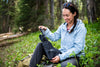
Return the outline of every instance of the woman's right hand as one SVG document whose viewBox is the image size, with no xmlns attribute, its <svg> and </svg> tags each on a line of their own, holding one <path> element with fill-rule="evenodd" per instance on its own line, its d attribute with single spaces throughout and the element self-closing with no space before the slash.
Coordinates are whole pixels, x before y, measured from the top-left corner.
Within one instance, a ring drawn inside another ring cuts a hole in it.
<svg viewBox="0 0 100 67">
<path fill-rule="evenodd" d="M 48 28 L 44 26 L 40 26 L 37 28 L 41 29 L 40 28 L 44 30 L 45 32 L 47 29 Z"/>
</svg>

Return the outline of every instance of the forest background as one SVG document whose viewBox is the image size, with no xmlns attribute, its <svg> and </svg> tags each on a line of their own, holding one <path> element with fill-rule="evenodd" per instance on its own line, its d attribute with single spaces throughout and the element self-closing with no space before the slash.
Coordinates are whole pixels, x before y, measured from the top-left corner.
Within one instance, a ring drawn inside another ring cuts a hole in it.
<svg viewBox="0 0 100 67">
<path fill-rule="evenodd" d="M 65 21 L 62 21 L 62 7 L 63 3 L 69 1 L 75 3 L 79 10 L 80 15 L 79 18 L 83 20 L 84 23 L 89 24 L 87 23 L 92 23 L 98 19 L 99 19 L 100 15 L 100 6 L 99 8 L 100 4 L 100 1 L 98 0 L 44 0 L 46 1 L 40 0 L 27 0 L 29 1 L 25 0 L 0 0 L 0 33 L 12 32 L 16 32 L 15 33 L 19 31 L 21 27 L 22 31 L 29 31 L 27 30 L 34 31 L 38 31 L 38 26 L 41 25 L 45 25 L 52 29 L 56 28 L 60 24 Z M 87 22 L 84 22 L 85 21 Z"/>
<path fill-rule="evenodd" d="M 64 23 L 64 20 L 62 18 L 62 5 L 66 2 L 72 2 L 78 7 L 80 16 L 79 17 L 85 24 L 87 28 L 87 32 L 86 43 L 87 47 L 85 48 L 87 55 L 86 57 L 82 58 L 82 60 L 81 64 L 87 67 L 94 67 L 99 65 L 100 63 L 100 54 L 99 50 L 100 44 L 100 26 L 99 28 L 100 22 L 100 0 L 44 0 L 46 1 L 42 0 L 0 0 L 0 33 L 4 33 L 11 32 L 15 34 L 20 32 L 21 33 L 26 32 L 30 32 L 29 34 L 24 37 L 18 39 L 18 40 L 23 39 L 23 43 L 20 42 L 15 45 L 19 45 L 20 43 L 20 46 L 11 46 L 13 45 L 6 47 L 0 47 L 0 63 L 1 67 L 3 65 L 6 67 L 13 67 L 17 65 L 18 61 L 22 59 L 24 57 L 30 53 L 32 53 L 35 48 L 35 46 L 34 46 L 33 50 L 32 48 L 33 41 L 35 45 L 40 41 L 38 41 L 38 36 L 40 32 L 37 31 L 39 31 L 38 28 L 39 25 L 43 25 L 48 27 L 53 31 L 58 28 L 58 26 L 62 23 Z M 13 54 L 14 55 L 10 54 L 11 52 L 15 47 L 16 51 L 12 52 Z M 17 48 L 22 48 L 20 47 L 25 46 L 22 50 Z M 30 43 L 30 45 L 26 50 L 26 45 L 27 47 Z M 56 45 L 57 49 L 58 48 L 60 47 Z M 59 42 L 55 43 L 57 44 L 61 43 Z M 5 55 L 6 53 L 7 55 L 6 57 Z M 25 52 L 25 54 L 22 53 Z M 17 55 L 15 54 L 18 53 Z M 6 58 L 5 60 L 3 59 Z M 28 41 L 27 39 L 28 37 Z M 4 55 L 4 58 L 3 56 Z"/>
</svg>

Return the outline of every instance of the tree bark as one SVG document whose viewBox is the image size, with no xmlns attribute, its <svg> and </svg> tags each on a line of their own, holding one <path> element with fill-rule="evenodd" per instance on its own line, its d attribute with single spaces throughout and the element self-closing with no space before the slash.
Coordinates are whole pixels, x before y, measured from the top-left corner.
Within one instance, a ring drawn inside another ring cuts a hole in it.
<svg viewBox="0 0 100 67">
<path fill-rule="evenodd" d="M 95 5 L 95 1 L 93 0 L 86 0 L 87 4 L 87 11 L 88 21 L 89 23 L 93 23 L 96 19 L 96 14 Z"/>
<path fill-rule="evenodd" d="M 50 28 L 53 29 L 54 27 L 54 0 L 50 0 L 50 13 L 51 23 Z"/>
<path fill-rule="evenodd" d="M 57 23 L 60 24 L 61 23 L 62 15 L 62 0 L 58 0 L 57 13 Z"/>
<path fill-rule="evenodd" d="M 0 43 L 0 47 L 7 46 L 17 42 L 22 41 L 20 39 L 18 40 L 7 41 Z"/>
<path fill-rule="evenodd" d="M 27 31 L 26 33 L 18 34 L 13 35 L 9 36 L 0 37 L 0 42 L 6 40 L 15 38 L 28 34 Z"/>
<path fill-rule="evenodd" d="M 96 3 L 96 17 L 100 18 L 100 6 L 99 8 L 100 4 L 100 0 L 94 0 L 96 1 L 95 5 Z"/>
<path fill-rule="evenodd" d="M 2 33 L 1 35 L 0 33 L 0 37 L 2 37 L 6 35 L 12 35 L 14 33 Z"/>
<path fill-rule="evenodd" d="M 87 16 L 86 13 L 86 0 L 81 0 L 82 4 L 82 10 L 78 12 L 80 12 L 80 14 L 79 14 L 82 20 L 85 20 L 85 16 Z M 79 3 L 78 6 L 80 6 Z M 79 1 L 80 0 L 78 0 L 78 1 Z"/>
<path fill-rule="evenodd" d="M 45 12 L 46 13 L 44 13 L 46 17 L 45 16 L 44 23 L 45 25 L 49 26 L 48 23 L 49 25 L 48 20 L 48 0 L 45 0 L 44 6 Z"/>
<path fill-rule="evenodd" d="M 11 0 L 6 1 L 8 0 L 3 0 L 5 1 L 0 1 L 1 3 L 0 2 L 1 8 L 1 18 L 0 16 L 1 21 L 0 26 L 1 26 L 0 30 L 1 29 L 0 33 L 5 33 L 9 32 L 10 22 L 10 20 L 11 22 L 9 13 L 10 9 L 10 6 L 13 6 L 10 4 Z"/>
</svg>

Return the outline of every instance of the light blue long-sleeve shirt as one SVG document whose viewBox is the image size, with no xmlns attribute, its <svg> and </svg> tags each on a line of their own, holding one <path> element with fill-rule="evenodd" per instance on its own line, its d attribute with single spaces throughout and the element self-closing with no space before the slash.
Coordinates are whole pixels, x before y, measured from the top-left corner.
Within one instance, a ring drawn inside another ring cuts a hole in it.
<svg viewBox="0 0 100 67">
<path fill-rule="evenodd" d="M 74 25 L 68 30 L 67 29 L 67 23 L 63 23 L 62 26 L 61 24 L 55 33 L 53 33 L 47 28 L 46 32 L 45 30 L 45 35 L 49 38 L 51 39 L 49 40 L 56 41 L 60 39 L 61 39 L 61 48 L 59 49 L 62 53 L 63 54 L 59 54 L 60 60 L 60 61 L 64 60 L 69 57 L 70 57 L 70 54 L 74 52 L 76 54 L 80 53 L 83 49 L 84 50 L 85 43 L 85 39 L 86 33 L 87 32 L 84 24 L 81 20 L 77 19 L 77 22 L 76 27 L 75 27 L 73 32 L 71 33 L 69 33 L 73 27 Z"/>
</svg>

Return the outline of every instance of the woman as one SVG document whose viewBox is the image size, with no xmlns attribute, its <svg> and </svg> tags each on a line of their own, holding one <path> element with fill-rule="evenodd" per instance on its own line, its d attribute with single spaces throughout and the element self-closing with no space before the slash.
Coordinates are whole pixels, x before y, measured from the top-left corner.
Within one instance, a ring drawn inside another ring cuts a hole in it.
<svg viewBox="0 0 100 67">
<path fill-rule="evenodd" d="M 55 41 L 59 40 L 60 38 L 61 40 L 61 48 L 58 50 L 56 50 L 62 52 L 57 54 L 56 53 L 55 57 L 53 57 L 50 61 L 50 62 L 55 63 L 61 63 L 61 65 L 62 67 L 66 67 L 68 62 L 72 63 L 72 64 L 77 66 L 78 64 L 77 65 L 78 57 L 77 60 L 74 56 L 75 55 L 70 56 L 73 52 L 77 57 L 81 56 L 79 55 L 85 54 L 80 51 L 84 50 L 85 43 L 86 29 L 84 25 L 81 20 L 78 19 L 79 14 L 77 9 L 74 4 L 73 4 L 69 2 L 70 3 L 66 3 L 63 5 L 62 14 L 62 15 L 65 21 L 65 23 L 61 24 L 58 29 L 55 33 L 52 33 L 47 27 L 43 26 L 39 26 L 39 28 L 42 28 L 45 32 L 45 36 L 47 36 L 50 40 Z M 42 43 L 39 43 L 37 46 L 33 55 L 30 62 L 30 67 L 36 67 L 36 64 L 39 64 L 41 60 L 43 54 L 45 54 Z"/>
</svg>

